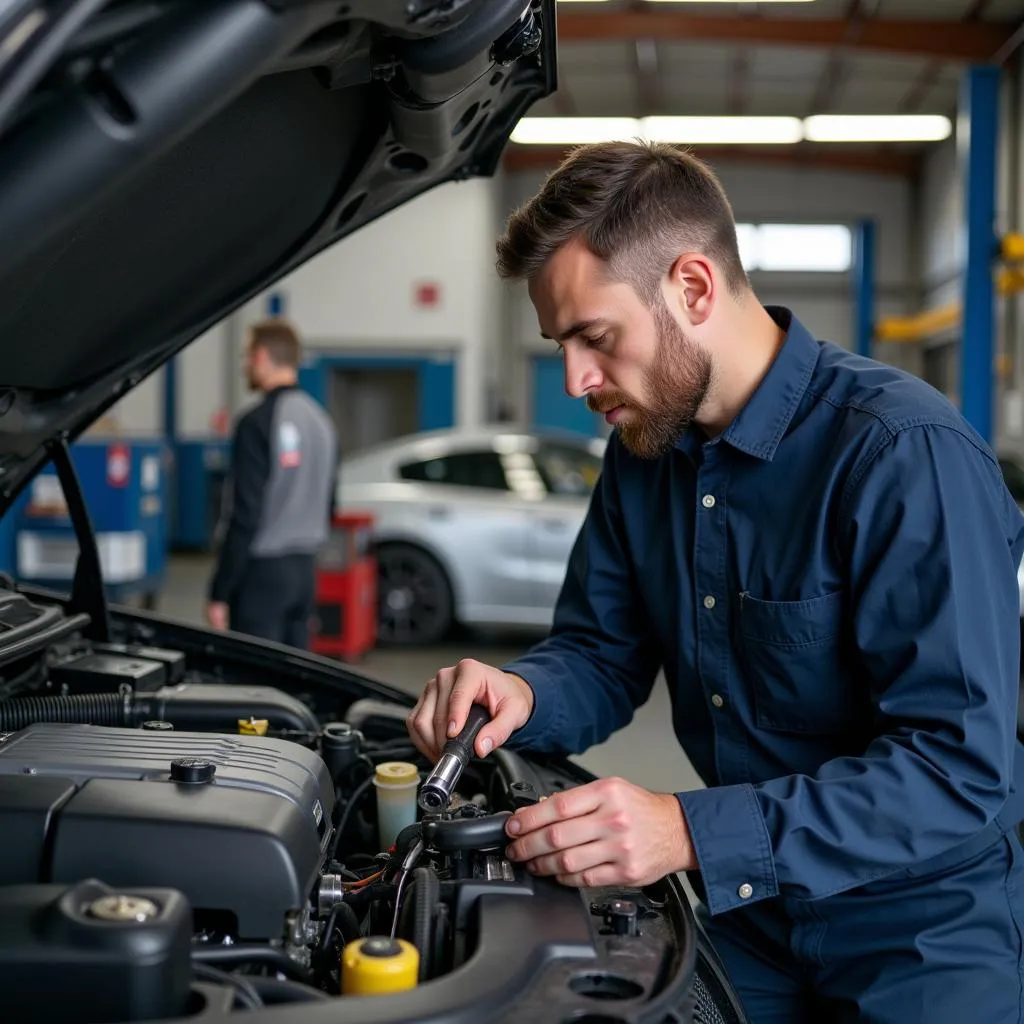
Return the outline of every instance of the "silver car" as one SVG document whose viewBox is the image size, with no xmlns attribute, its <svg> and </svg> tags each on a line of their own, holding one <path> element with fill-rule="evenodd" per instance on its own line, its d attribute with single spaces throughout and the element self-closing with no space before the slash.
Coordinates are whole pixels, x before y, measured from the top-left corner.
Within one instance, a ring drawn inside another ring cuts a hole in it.
<svg viewBox="0 0 1024 1024">
<path fill-rule="evenodd" d="M 581 526 L 594 485 L 600 473 L 606 441 L 568 433 L 521 431 L 505 425 L 470 429 L 458 428 L 412 435 L 345 456 L 339 473 L 338 504 L 343 511 L 369 511 L 375 516 L 374 537 L 379 570 L 379 640 L 392 644 L 429 644 L 442 638 L 455 621 L 468 626 L 549 627 L 572 547 Z"/>
</svg>

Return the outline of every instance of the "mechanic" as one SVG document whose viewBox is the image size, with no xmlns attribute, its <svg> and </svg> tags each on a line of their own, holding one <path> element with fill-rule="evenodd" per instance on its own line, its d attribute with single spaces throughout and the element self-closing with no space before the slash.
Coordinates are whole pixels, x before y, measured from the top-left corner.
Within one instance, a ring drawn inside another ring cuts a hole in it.
<svg viewBox="0 0 1024 1024">
<path fill-rule="evenodd" d="M 667 145 L 616 143 L 580 147 L 512 219 L 498 249 L 502 277 L 527 280 L 542 332 L 562 349 L 567 391 L 614 424 L 601 475 L 572 553 L 549 637 L 503 669 L 465 660 L 430 679 L 407 721 L 412 740 L 430 758 L 461 727 L 473 701 L 487 705 L 493 717 L 475 741 L 480 757 L 502 744 L 563 754 L 580 753 L 627 724 L 663 669 L 671 694 L 674 730 L 707 788 L 655 794 L 620 779 L 599 779 L 517 812 L 509 821 L 509 858 L 571 886 L 639 885 L 685 870 L 700 900 L 698 912 L 756 1024 L 843 1021 L 1011 1024 L 1022 1021 L 1024 858 L 1015 825 L 1024 817 L 1017 721 L 1019 653 L 1017 567 L 1024 549 L 1024 519 L 1007 492 L 991 450 L 944 397 L 915 377 L 815 339 L 790 310 L 762 306 L 743 271 L 730 204 L 715 175 L 694 157 Z"/>
<path fill-rule="evenodd" d="M 297 385 L 297 374 L 302 348 L 294 328 L 277 319 L 254 325 L 246 344 L 245 369 L 250 389 L 263 393 L 262 401 L 240 418 L 234 432 L 228 490 L 229 502 L 218 565 L 211 582 L 207 618 L 213 629 L 230 629 L 303 649 L 308 647 L 309 621 L 315 609 L 315 559 L 318 551 L 326 540 L 333 512 L 338 446 L 334 425 L 322 407 Z"/>
</svg>

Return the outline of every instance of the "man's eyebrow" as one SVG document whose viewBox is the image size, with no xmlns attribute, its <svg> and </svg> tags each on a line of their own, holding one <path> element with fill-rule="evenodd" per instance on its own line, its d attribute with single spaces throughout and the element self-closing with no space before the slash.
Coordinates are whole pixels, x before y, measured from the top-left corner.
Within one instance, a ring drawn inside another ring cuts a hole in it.
<svg viewBox="0 0 1024 1024">
<path fill-rule="evenodd" d="M 565 331 L 558 336 L 557 341 L 561 343 L 598 325 L 604 323 L 603 318 L 593 318 L 595 319 L 582 320 L 573 324 Z M 540 336 L 547 340 L 554 340 L 547 334 L 542 331 Z"/>
</svg>

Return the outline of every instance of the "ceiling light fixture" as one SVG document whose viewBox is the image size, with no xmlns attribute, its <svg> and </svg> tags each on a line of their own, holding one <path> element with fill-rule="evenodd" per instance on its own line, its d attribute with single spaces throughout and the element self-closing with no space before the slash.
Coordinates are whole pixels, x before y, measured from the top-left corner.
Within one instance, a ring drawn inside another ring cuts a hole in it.
<svg viewBox="0 0 1024 1024">
<path fill-rule="evenodd" d="M 526 145 L 575 145 L 611 141 L 630 141 L 638 138 L 684 145 L 789 145 L 803 140 L 826 143 L 909 142 L 936 142 L 950 137 L 954 128 L 950 119 L 942 115 L 815 115 L 802 120 L 795 117 L 729 117 L 653 116 L 642 118 L 616 117 L 523 117 L 510 136 L 513 142 Z"/>
<path fill-rule="evenodd" d="M 800 119 L 796 117 L 773 117 L 743 116 L 721 117 L 667 116 L 649 116 L 640 121 L 642 136 L 652 141 L 686 144 L 790 144 L 800 142 L 804 134 Z"/>
<path fill-rule="evenodd" d="M 645 0 L 649 3 L 735 3 L 737 0 Z M 743 2 L 750 3 L 802 3 L 815 2 L 815 0 L 743 0 Z M 565 0 L 560 0 L 560 2 L 565 2 Z M 598 0 L 598 2 L 603 2 L 603 0 Z"/>
<path fill-rule="evenodd" d="M 952 135 L 952 121 L 943 115 L 813 115 L 804 120 L 804 133 L 806 140 L 818 142 L 920 142 L 941 141 Z"/>
<path fill-rule="evenodd" d="M 557 145 L 574 145 L 600 142 L 633 140 L 641 136 L 639 119 L 633 118 L 599 117 L 523 117 L 517 124 L 511 135 L 512 141 L 522 144 Z"/>
<path fill-rule="evenodd" d="M 639 138 L 681 144 L 791 144 L 802 140 L 802 128 L 800 119 L 793 117 L 691 117 L 656 116 L 639 119 L 587 117 L 567 118 L 522 118 L 512 133 L 512 141 L 522 144 L 547 145 L 571 145 L 610 141 L 630 141 Z"/>
</svg>

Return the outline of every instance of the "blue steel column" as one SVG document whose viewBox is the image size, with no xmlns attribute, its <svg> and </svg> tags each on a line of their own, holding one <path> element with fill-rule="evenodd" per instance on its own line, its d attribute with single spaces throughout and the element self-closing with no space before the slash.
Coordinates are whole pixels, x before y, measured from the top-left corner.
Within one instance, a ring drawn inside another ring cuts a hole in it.
<svg viewBox="0 0 1024 1024">
<path fill-rule="evenodd" d="M 869 358 L 872 354 L 872 344 L 875 327 L 875 226 L 874 220 L 861 220 L 857 226 L 854 239 L 853 283 L 854 287 L 854 337 L 857 353 Z"/>
<path fill-rule="evenodd" d="M 958 130 L 958 145 L 964 189 L 964 229 L 966 256 L 962 286 L 963 329 L 961 342 L 960 377 L 961 412 L 986 441 L 992 440 L 995 333 L 995 292 L 993 280 L 993 260 L 999 247 L 995 231 L 995 201 L 997 181 L 997 147 L 1000 71 L 998 67 L 976 66 L 968 69 L 962 82 Z"/>
</svg>

